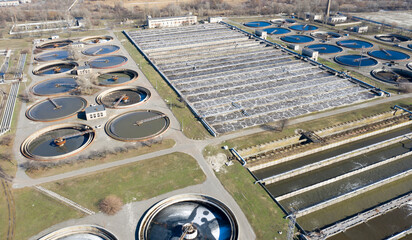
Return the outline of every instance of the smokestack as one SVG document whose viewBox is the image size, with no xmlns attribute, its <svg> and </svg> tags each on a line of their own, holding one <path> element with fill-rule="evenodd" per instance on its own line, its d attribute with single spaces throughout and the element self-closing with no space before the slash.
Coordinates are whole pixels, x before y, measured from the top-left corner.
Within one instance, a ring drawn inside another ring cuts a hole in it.
<svg viewBox="0 0 412 240">
<path fill-rule="evenodd" d="M 326 14 L 326 20 L 330 15 L 330 6 L 331 0 L 328 0 L 327 5 L 326 11 L 325 16 Z"/>
</svg>

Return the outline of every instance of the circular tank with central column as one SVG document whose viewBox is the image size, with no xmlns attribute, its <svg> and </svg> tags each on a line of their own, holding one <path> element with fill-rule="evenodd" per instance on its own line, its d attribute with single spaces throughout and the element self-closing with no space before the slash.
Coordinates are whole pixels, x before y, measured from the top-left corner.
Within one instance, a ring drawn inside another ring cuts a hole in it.
<svg viewBox="0 0 412 240">
<path fill-rule="evenodd" d="M 118 238 L 112 233 L 102 227 L 93 225 L 78 225 L 76 226 L 72 226 L 60 229 L 50 233 L 38 239 L 39 240 L 117 240 Z"/>
<path fill-rule="evenodd" d="M 64 62 L 58 62 L 56 63 L 48 64 L 40 66 L 33 70 L 33 74 L 38 75 L 55 75 L 65 73 L 70 73 L 70 71 L 74 70 L 78 65 L 77 63 L 73 62 L 68 62 L 70 63 Z"/>
<path fill-rule="evenodd" d="M 33 86 L 31 88 L 31 92 L 36 95 L 41 96 L 56 96 L 70 93 L 71 92 L 76 90 L 79 86 L 77 83 L 77 78 L 73 77 L 60 77 L 62 78 L 49 79 L 39 82 Z"/>
<path fill-rule="evenodd" d="M 138 240 L 167 240 L 171 239 L 194 240 L 219 239 L 220 240 L 237 240 L 239 232 L 237 221 L 231 210 L 224 204 L 218 200 L 209 196 L 194 194 L 185 194 L 171 197 L 161 201 L 150 208 L 145 214 L 143 218 L 140 222 L 138 233 Z"/>
<path fill-rule="evenodd" d="M 126 70 L 106 71 L 108 72 L 99 73 L 99 74 L 96 79 L 96 84 L 101 86 L 110 87 L 118 86 L 123 85 L 130 83 L 134 81 L 138 78 L 138 74 L 136 71 L 125 69 Z"/>
<path fill-rule="evenodd" d="M 105 127 L 107 134 L 111 137 L 117 140 L 124 141 L 142 141 L 154 138 L 162 134 L 168 129 L 170 125 L 170 121 L 168 117 L 161 112 L 153 110 L 137 110 L 124 113 L 117 116 L 108 121 Z"/>
<path fill-rule="evenodd" d="M 65 123 L 63 124 L 53 125 L 42 129 L 34 133 L 24 140 L 20 149 L 22 154 L 27 158 L 38 161 L 53 161 L 62 159 L 79 153 L 92 143 L 95 137 L 95 133 L 91 126 L 78 123 Z"/>
<path fill-rule="evenodd" d="M 99 94 L 96 99 L 98 103 L 103 105 L 108 108 L 127 108 L 135 106 L 145 102 L 151 97 L 151 93 L 148 89 L 141 87 L 117 87 L 105 91 Z"/>
</svg>

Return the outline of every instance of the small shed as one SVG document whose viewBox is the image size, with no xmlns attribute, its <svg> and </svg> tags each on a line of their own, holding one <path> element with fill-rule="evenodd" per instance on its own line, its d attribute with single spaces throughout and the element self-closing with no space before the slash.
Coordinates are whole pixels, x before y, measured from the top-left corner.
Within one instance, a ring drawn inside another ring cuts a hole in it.
<svg viewBox="0 0 412 240">
<path fill-rule="evenodd" d="M 105 105 L 91 105 L 85 109 L 86 120 L 90 120 L 95 119 L 106 117 L 106 110 L 104 106 Z"/>
</svg>

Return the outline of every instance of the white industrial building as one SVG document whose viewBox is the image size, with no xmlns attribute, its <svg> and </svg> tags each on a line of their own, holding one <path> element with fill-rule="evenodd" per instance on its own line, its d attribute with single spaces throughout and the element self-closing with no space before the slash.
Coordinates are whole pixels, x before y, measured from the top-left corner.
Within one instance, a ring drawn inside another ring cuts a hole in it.
<svg viewBox="0 0 412 240">
<path fill-rule="evenodd" d="M 88 107 L 85 110 L 86 119 L 88 120 L 101 118 L 106 117 L 106 110 L 104 106 L 104 105 L 92 105 Z"/>
<path fill-rule="evenodd" d="M 174 17 L 170 17 L 152 18 L 151 16 L 147 16 L 147 24 L 148 28 L 156 28 L 175 27 L 187 25 L 192 25 L 197 23 L 197 16 L 189 15 L 187 16 Z"/>
<path fill-rule="evenodd" d="M 17 6 L 21 4 L 27 3 L 31 3 L 31 0 L 0 0 L 0 7 L 15 6 Z"/>
<path fill-rule="evenodd" d="M 330 16 L 327 20 L 328 23 L 342 23 L 347 21 L 347 16 L 340 15 L 336 15 L 334 16 Z"/>
</svg>

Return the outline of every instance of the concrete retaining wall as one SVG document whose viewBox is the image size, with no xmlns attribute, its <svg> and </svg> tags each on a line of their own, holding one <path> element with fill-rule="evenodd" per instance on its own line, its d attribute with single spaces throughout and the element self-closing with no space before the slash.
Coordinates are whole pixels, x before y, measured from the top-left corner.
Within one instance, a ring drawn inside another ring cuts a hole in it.
<svg viewBox="0 0 412 240">
<path fill-rule="evenodd" d="M 380 149 L 399 142 L 404 140 L 405 136 L 412 137 L 412 133 L 407 135 L 404 135 L 384 141 L 358 149 L 336 156 L 317 162 L 308 165 L 280 174 L 263 179 L 262 180 L 265 184 L 269 184 L 302 174 L 310 171 L 330 165 L 347 159 Z"/>
<path fill-rule="evenodd" d="M 412 121 L 408 121 L 403 123 L 395 125 L 382 129 L 374 131 L 354 137 L 341 141 L 326 145 L 304 152 L 289 156 L 269 162 L 257 165 L 250 167 L 250 171 L 254 171 L 272 166 L 278 164 L 296 159 L 305 156 L 322 151 L 326 150 L 346 144 L 352 142 L 373 136 L 382 133 L 406 126 L 412 124 Z"/>
<path fill-rule="evenodd" d="M 368 166 L 348 173 L 316 184 L 306 187 L 290 193 L 277 197 L 277 201 L 281 201 L 288 198 L 292 197 L 311 190 L 324 186 L 331 183 L 336 182 L 345 178 L 347 178 L 357 174 L 360 173 L 371 170 L 375 168 L 395 161 L 412 155 L 412 151 L 404 154 L 400 155 L 394 157 Z"/>
<path fill-rule="evenodd" d="M 314 212 L 327 207 L 335 204 L 364 193 L 380 187 L 408 176 L 412 174 L 412 169 L 411 169 L 407 171 L 382 180 L 373 184 L 367 186 L 356 190 L 334 198 L 318 204 L 298 211 L 296 214 L 297 218 Z"/>
</svg>

